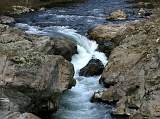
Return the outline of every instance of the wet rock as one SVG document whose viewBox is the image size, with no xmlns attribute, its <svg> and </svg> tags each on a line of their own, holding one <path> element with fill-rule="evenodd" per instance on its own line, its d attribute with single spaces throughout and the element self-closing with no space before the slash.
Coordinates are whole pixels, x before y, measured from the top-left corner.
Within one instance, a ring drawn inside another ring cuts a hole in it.
<svg viewBox="0 0 160 119">
<path fill-rule="evenodd" d="M 0 16 L 0 23 L 3 24 L 10 24 L 15 23 L 15 19 L 11 17 L 7 16 Z"/>
<path fill-rule="evenodd" d="M 104 91 L 98 91 L 94 92 L 94 93 L 91 99 L 91 102 L 102 102 L 102 96 Z"/>
<path fill-rule="evenodd" d="M 127 19 L 127 15 L 124 11 L 120 10 L 118 10 L 113 12 L 106 18 L 109 20 L 123 20 Z"/>
<path fill-rule="evenodd" d="M 21 31 L 16 29 L 17 28 L 12 28 L 6 25 L 0 25 L 0 72 L 0 111 L 24 112 L 31 112 L 39 115 L 48 113 L 52 113 L 58 109 L 59 99 L 60 95 L 66 90 L 72 87 L 75 83 L 74 78 L 73 80 L 74 70 L 73 65 L 68 61 L 58 54 L 52 54 L 43 49 L 48 49 L 52 48 L 53 49 L 52 45 L 46 45 L 48 42 L 52 44 L 56 44 L 52 38 L 46 37 L 41 37 L 33 35 L 27 35 Z M 65 47 L 65 42 L 60 45 Z M 68 44 L 69 46 L 69 41 Z"/>
<path fill-rule="evenodd" d="M 79 75 L 82 76 L 86 76 L 86 77 L 90 76 L 94 76 L 101 75 L 102 71 L 103 73 L 104 66 L 102 62 L 98 59 L 91 59 L 87 65 L 83 68 L 80 70 Z"/>
</svg>

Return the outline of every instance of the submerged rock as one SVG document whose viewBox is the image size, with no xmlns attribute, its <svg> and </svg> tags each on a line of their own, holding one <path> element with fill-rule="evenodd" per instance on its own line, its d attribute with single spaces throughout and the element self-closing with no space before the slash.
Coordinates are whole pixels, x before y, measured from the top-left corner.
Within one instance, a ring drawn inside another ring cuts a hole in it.
<svg viewBox="0 0 160 119">
<path fill-rule="evenodd" d="M 109 20 L 123 20 L 127 19 L 127 15 L 124 11 L 120 10 L 118 10 L 113 12 L 106 18 Z"/>
<path fill-rule="evenodd" d="M 94 76 L 101 75 L 102 71 L 103 73 L 104 66 L 102 62 L 98 59 L 91 59 L 87 65 L 83 68 L 80 70 L 79 75 L 82 76 L 86 76 L 86 77 L 90 76 Z"/>
</svg>

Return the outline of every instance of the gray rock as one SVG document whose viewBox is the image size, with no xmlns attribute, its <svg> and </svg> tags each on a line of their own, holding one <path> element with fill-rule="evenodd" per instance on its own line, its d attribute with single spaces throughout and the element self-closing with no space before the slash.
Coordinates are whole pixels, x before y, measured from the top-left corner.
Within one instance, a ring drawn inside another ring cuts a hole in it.
<svg viewBox="0 0 160 119">
<path fill-rule="evenodd" d="M 58 39 L 54 40 L 48 37 L 41 37 L 33 35 L 27 35 L 21 31 L 14 28 L 11 28 L 6 25 L 1 25 L 0 28 L 1 31 L 0 36 L 0 95 L 0 111 L 25 112 L 32 112 L 38 114 L 48 113 L 52 113 L 58 109 L 59 99 L 60 95 L 66 90 L 70 88 L 75 84 L 75 80 L 73 79 L 74 71 L 73 65 L 68 61 L 61 56 L 62 55 L 61 50 L 66 50 L 71 47 L 70 51 L 71 50 L 75 49 L 74 45 L 72 49 L 73 43 L 68 41 L 61 41 L 58 45 Z M 56 50 L 58 46 L 60 54 L 49 53 L 48 50 L 56 48 Z M 67 57 L 70 58 L 71 54 Z M 64 38 L 60 40 L 65 40 Z M 50 45 L 46 45 L 49 43 Z"/>
</svg>

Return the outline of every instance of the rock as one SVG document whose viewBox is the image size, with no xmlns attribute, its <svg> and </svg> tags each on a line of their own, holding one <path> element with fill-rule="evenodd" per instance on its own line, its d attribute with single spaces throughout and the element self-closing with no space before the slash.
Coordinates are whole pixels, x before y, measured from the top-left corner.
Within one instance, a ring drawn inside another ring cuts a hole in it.
<svg viewBox="0 0 160 119">
<path fill-rule="evenodd" d="M 141 17 L 145 17 L 153 15 L 152 14 L 152 12 L 148 10 L 146 10 L 142 8 L 138 11 L 138 15 Z"/>
<path fill-rule="evenodd" d="M 40 118 L 30 113 L 25 113 L 21 114 L 20 112 L 0 112 L 0 119 L 40 119 Z"/>
<path fill-rule="evenodd" d="M 102 101 L 102 96 L 104 91 L 102 90 L 101 92 L 100 90 L 95 92 L 94 93 L 91 99 L 91 102 L 102 102 L 103 100 Z"/>
<path fill-rule="evenodd" d="M 21 114 L 20 112 L 0 112 L 0 118 L 3 119 L 40 119 L 40 118 L 30 113 L 25 113 Z"/>
<path fill-rule="evenodd" d="M 38 10 L 41 11 L 46 11 L 46 8 L 44 7 L 42 7 Z"/>
<path fill-rule="evenodd" d="M 19 15 L 25 13 L 31 12 L 35 10 L 46 10 L 43 8 L 47 7 L 46 8 L 50 6 L 53 6 L 59 4 L 65 4 L 73 2 L 83 2 L 80 0 L 20 0 L 22 1 L 16 0 L 9 0 L 3 1 L 1 0 L 0 3 L 0 14 L 8 14 L 12 16 Z"/>
<path fill-rule="evenodd" d="M 72 64 L 57 53 L 56 55 L 53 53 L 49 53 L 48 50 L 43 49 L 50 49 L 54 50 L 59 45 L 56 40 L 53 40 L 52 38 L 36 36 L 32 35 L 27 35 L 21 31 L 16 29 L 17 28 L 12 28 L 6 25 L 0 25 L 0 72 L 0 111 L 25 112 L 30 112 L 41 116 L 48 115 L 48 113 L 52 113 L 58 109 L 59 98 L 64 91 L 70 88 L 75 85 L 75 81 L 73 78 L 74 73 L 74 69 Z M 70 42 L 67 41 L 68 44 L 65 44 L 66 42 L 61 41 L 60 47 L 66 47 L 65 51 L 68 47 Z M 57 45 L 45 45 L 48 43 Z M 72 47 L 72 42 L 71 45 Z M 59 51 L 61 54 L 60 50 Z"/>
<path fill-rule="evenodd" d="M 160 93 L 159 95 L 160 89 L 160 70 L 159 66 L 160 62 L 160 45 L 157 41 L 159 38 L 160 30 L 160 16 L 155 16 L 153 19 L 142 22 L 135 25 L 135 31 L 128 35 L 122 40 L 120 41 L 119 45 L 114 48 L 108 60 L 108 64 L 102 74 L 101 81 L 106 85 L 108 89 L 102 92 L 98 97 L 101 101 L 106 102 L 111 102 L 116 100 L 116 107 L 113 111 L 112 115 L 121 116 L 133 119 L 145 119 L 143 118 L 152 119 L 158 119 L 160 116 L 159 110 L 160 104 L 159 106 Z"/>
<path fill-rule="evenodd" d="M 50 55 L 54 54 L 55 55 L 60 55 L 64 57 L 66 59 L 70 61 L 71 61 L 72 56 L 75 54 L 77 54 L 77 45 L 73 42 L 67 38 L 63 37 L 59 38 L 52 38 L 48 41 L 50 42 L 47 42 L 45 47 L 43 48 L 43 52 L 45 52 Z"/>
<path fill-rule="evenodd" d="M 10 24 L 15 23 L 15 19 L 11 17 L 7 16 L 0 16 L 0 23 L 3 24 Z"/>
<path fill-rule="evenodd" d="M 115 38 L 127 28 L 126 24 L 109 24 L 107 25 L 99 25 L 89 31 L 88 33 L 90 37 L 98 42 L 105 40 L 111 41 L 110 40 Z"/>
<path fill-rule="evenodd" d="M 127 19 L 127 15 L 124 11 L 120 10 L 118 10 L 113 12 L 106 18 L 109 20 L 123 20 Z"/>
<path fill-rule="evenodd" d="M 108 56 L 109 56 L 113 48 L 119 44 L 121 40 L 123 40 L 126 36 L 126 34 L 128 34 L 134 31 L 135 29 L 135 27 L 131 24 L 110 24 L 106 25 L 99 25 L 96 27 L 90 30 L 89 31 L 88 33 L 90 38 L 94 40 L 99 44 L 98 49 L 100 51 L 105 53 L 107 57 Z"/>
<path fill-rule="evenodd" d="M 92 97 L 92 102 L 104 102 L 108 104 L 116 104 L 121 98 L 121 94 L 118 93 L 122 93 L 121 92 L 117 90 L 115 91 L 112 89 L 113 90 L 109 89 L 111 90 L 106 90 L 95 92 L 93 96 Z"/>
<path fill-rule="evenodd" d="M 22 6 L 12 6 L 13 12 L 13 14 L 15 14 L 19 15 L 25 13 L 33 12 L 35 10 L 28 7 Z"/>
<path fill-rule="evenodd" d="M 104 66 L 102 62 L 98 59 L 91 59 L 85 67 L 80 70 L 79 75 L 82 76 L 87 76 L 85 77 L 94 76 L 101 75 L 102 71 L 103 73 Z"/>
</svg>

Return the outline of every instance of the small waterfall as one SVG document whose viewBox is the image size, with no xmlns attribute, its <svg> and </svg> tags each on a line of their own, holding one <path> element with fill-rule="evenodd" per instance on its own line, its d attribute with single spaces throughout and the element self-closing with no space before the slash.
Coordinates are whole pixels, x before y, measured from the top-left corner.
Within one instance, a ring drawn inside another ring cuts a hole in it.
<svg viewBox="0 0 160 119">
<path fill-rule="evenodd" d="M 57 113 L 53 114 L 54 115 L 50 118 L 53 119 L 107 119 L 111 119 L 109 112 L 110 112 L 110 108 L 106 108 L 106 106 L 101 104 L 91 103 L 90 100 L 91 96 L 92 97 L 93 93 L 99 89 L 103 89 L 103 87 L 99 84 L 99 80 L 100 76 L 91 77 L 87 77 L 79 76 L 79 70 L 85 66 L 92 58 L 96 58 L 102 61 L 102 62 L 105 66 L 107 62 L 107 57 L 103 53 L 96 51 L 98 44 L 94 41 L 89 40 L 88 38 L 77 33 L 75 29 L 71 29 L 68 27 L 60 26 L 56 26 L 46 27 L 42 29 L 38 27 L 30 26 L 26 24 L 23 24 L 19 23 L 15 25 L 20 28 L 25 30 L 27 34 L 28 33 L 30 34 L 47 35 L 51 34 L 54 32 L 60 33 L 66 35 L 77 43 L 77 46 L 78 54 L 73 55 L 71 63 L 74 65 L 75 73 L 74 78 L 76 79 L 77 83 L 75 87 L 74 87 L 70 90 L 66 91 L 62 97 L 60 104 L 60 107 Z"/>
</svg>

